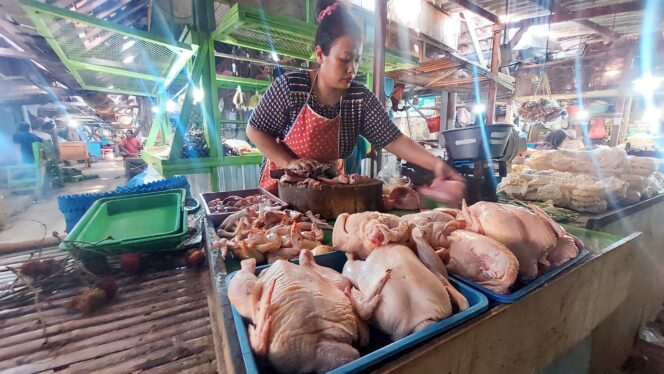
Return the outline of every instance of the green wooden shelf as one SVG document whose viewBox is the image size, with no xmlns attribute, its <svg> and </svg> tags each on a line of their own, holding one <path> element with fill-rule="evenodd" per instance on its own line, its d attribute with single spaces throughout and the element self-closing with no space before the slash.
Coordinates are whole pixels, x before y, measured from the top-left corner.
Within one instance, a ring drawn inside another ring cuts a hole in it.
<svg viewBox="0 0 664 374">
<path fill-rule="evenodd" d="M 257 90 L 260 92 L 264 92 L 269 86 L 272 82 L 265 80 L 260 80 L 249 78 L 216 74 L 216 80 L 218 88 L 235 89 L 240 86 L 243 91 L 248 92 L 253 92 Z"/>
<path fill-rule="evenodd" d="M 157 96 L 161 90 L 165 90 L 196 53 L 198 46 L 168 40 L 146 32 L 122 26 L 90 16 L 31 0 L 20 0 L 23 8 L 38 30 L 83 89 L 113 93 L 146 96 Z"/>
<path fill-rule="evenodd" d="M 311 61 L 315 60 L 312 51 L 316 30 L 316 25 L 300 20 L 276 15 L 266 14 L 260 9 L 236 3 L 225 15 L 212 36 L 216 40 L 246 48 L 269 52 L 275 52 L 280 55 Z M 414 67 L 418 65 L 418 57 L 404 54 L 397 50 L 386 49 L 385 58 L 385 71 L 390 71 Z M 371 43 L 365 43 L 365 49 L 361 59 L 360 72 L 373 72 L 373 48 Z M 365 26 L 365 34 L 373 35 L 373 30 Z M 372 24 L 373 20 L 368 20 L 367 24 Z"/>
<path fill-rule="evenodd" d="M 241 47 L 268 52 L 275 52 L 290 57 L 308 60 L 313 59 L 312 52 L 313 37 L 315 34 L 316 26 L 307 22 L 287 17 L 266 14 L 263 10 L 254 7 L 236 4 L 225 14 L 212 36 L 216 40 Z"/>
</svg>

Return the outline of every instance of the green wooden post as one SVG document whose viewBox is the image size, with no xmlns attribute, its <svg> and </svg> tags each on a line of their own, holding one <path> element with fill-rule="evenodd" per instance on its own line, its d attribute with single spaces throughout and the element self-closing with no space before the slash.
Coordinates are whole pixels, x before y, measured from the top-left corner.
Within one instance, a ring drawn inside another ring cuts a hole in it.
<svg viewBox="0 0 664 374">
<path fill-rule="evenodd" d="M 191 79 L 188 84 L 186 89 L 185 96 L 179 117 L 176 123 L 176 132 L 172 143 L 169 160 L 177 160 L 181 158 L 182 148 L 193 106 L 193 94 L 196 87 L 196 82 L 200 82 L 202 70 L 205 64 L 208 60 L 208 40 L 202 40 L 202 44 L 195 58 L 194 66 L 192 70 Z"/>
<path fill-rule="evenodd" d="M 305 15 L 305 19 L 307 23 L 314 23 L 313 20 L 314 18 L 312 12 L 313 14 L 312 5 L 312 0 L 305 0 L 305 10 L 306 14 Z"/>
<path fill-rule="evenodd" d="M 206 140 L 210 154 L 210 158 L 221 158 L 223 155 L 219 128 L 220 114 L 218 108 L 218 98 L 216 80 L 216 71 L 214 41 L 212 36 L 216 28 L 214 5 L 212 1 L 204 0 L 194 0 L 194 27 L 198 35 L 196 37 L 200 39 L 201 44 L 207 44 L 206 54 L 201 54 L 200 57 L 204 59 L 200 79 L 196 79 L 195 82 L 200 82 L 200 86 L 204 93 L 203 101 L 200 103 L 203 114 L 204 125 Z M 216 165 L 209 168 L 209 172 L 212 191 L 220 191 L 220 184 L 218 168 Z"/>
</svg>

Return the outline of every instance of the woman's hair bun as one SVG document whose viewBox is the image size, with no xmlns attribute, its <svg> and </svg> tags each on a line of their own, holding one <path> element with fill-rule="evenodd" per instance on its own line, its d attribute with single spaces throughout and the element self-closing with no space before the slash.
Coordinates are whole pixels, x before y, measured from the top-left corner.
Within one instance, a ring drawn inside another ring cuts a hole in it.
<svg viewBox="0 0 664 374">
<path fill-rule="evenodd" d="M 316 16 L 317 16 L 324 10 L 330 6 L 334 5 L 336 3 L 340 4 L 337 6 L 342 6 L 345 4 L 341 4 L 341 2 L 337 0 L 319 0 L 317 3 L 316 12 Z"/>
<path fill-rule="evenodd" d="M 315 16 L 319 24 L 316 34 L 315 41 L 315 46 L 320 46 L 326 56 L 327 55 L 333 43 L 339 38 L 343 36 L 351 36 L 360 40 L 362 39 L 362 33 L 361 29 L 352 16 L 345 2 L 341 0 L 319 0 L 316 9 L 317 12 Z"/>
</svg>

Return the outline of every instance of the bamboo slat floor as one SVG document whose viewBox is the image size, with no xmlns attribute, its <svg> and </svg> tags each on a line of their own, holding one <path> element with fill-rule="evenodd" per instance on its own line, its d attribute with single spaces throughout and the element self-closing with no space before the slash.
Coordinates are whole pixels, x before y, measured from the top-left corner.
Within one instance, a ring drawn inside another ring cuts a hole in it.
<svg viewBox="0 0 664 374">
<path fill-rule="evenodd" d="M 91 315 L 82 315 L 67 308 L 70 300 L 88 287 L 77 281 L 50 295 L 40 297 L 39 312 L 33 298 L 0 304 L 0 373 L 129 373 L 133 372 L 154 373 L 215 373 L 217 369 L 207 295 L 210 279 L 209 272 L 176 268 L 168 270 L 150 272 L 137 276 L 117 274 L 118 292 L 116 298 L 107 306 Z M 0 295 L 16 277 L 7 267 L 17 268 L 30 257 L 28 252 L 0 255 Z M 63 259 L 66 255 L 56 248 L 42 249 L 41 258 Z"/>
</svg>

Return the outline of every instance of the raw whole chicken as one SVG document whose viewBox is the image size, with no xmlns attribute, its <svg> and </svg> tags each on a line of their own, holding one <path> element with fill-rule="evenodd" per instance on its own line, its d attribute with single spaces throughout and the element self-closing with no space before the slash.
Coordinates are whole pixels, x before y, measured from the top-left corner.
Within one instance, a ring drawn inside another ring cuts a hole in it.
<svg viewBox="0 0 664 374">
<path fill-rule="evenodd" d="M 524 280 L 529 280 L 535 278 L 542 272 L 548 270 L 550 266 L 557 266 L 576 256 L 583 245 L 577 238 L 565 232 L 563 228 L 552 220 L 546 213 L 536 206 L 531 206 L 533 211 L 524 208 L 511 205 L 489 202 L 479 202 L 469 207 L 464 202 L 462 211 L 454 224 L 459 224 L 467 230 L 482 234 L 494 239 L 503 244 L 515 254 L 519 263 L 519 277 Z"/>
<path fill-rule="evenodd" d="M 243 317 L 252 320 L 249 330 L 250 343 L 255 354 L 267 358 L 274 368 L 281 372 L 292 373 L 326 372 L 359 358 L 359 353 L 352 344 L 359 341 L 368 342 L 368 329 L 358 318 L 349 299 L 342 289 L 350 286 L 338 273 L 315 264 L 311 251 L 303 250 L 300 254 L 300 266 L 280 259 L 256 278 L 255 271 L 256 259 L 242 260 L 242 270 L 235 275 L 229 284 L 228 295 L 231 303 Z M 374 306 L 379 304 L 380 298 L 376 297 L 368 301 Z M 360 307 L 374 311 L 360 303 Z"/>
<path fill-rule="evenodd" d="M 404 243 L 408 238 L 408 224 L 397 216 L 375 212 L 367 212 L 363 213 L 350 214 L 346 213 L 339 215 L 336 221 L 333 232 L 333 246 L 346 252 L 357 254 L 362 259 L 366 258 L 375 248 L 392 243 Z"/>
<path fill-rule="evenodd" d="M 450 244 L 446 262 L 446 266 L 449 272 L 461 276 L 497 293 L 508 294 L 510 288 L 516 280 L 519 267 L 519 262 L 513 253 L 501 243 L 488 237 L 467 230 L 456 230 L 449 235 Z"/>
<path fill-rule="evenodd" d="M 445 277 L 428 270 L 423 263 L 408 247 L 398 244 L 388 244 L 373 250 L 364 261 L 348 259 L 343 270 L 343 276 L 349 279 L 355 289 L 350 294 L 354 304 L 378 295 L 382 298 L 373 313 L 372 322 L 395 341 L 412 333 L 417 332 L 451 315 L 453 311 L 450 296 L 447 286 L 441 279 L 446 281 Z M 467 301 L 458 291 L 454 290 L 462 298 L 456 300 L 461 310 L 467 307 Z M 360 313 L 361 318 L 371 317 L 366 313 Z M 381 286 L 382 290 L 377 294 L 375 290 Z M 389 279 L 385 282 L 385 274 L 389 274 Z M 437 257 L 429 247 L 432 253 L 430 257 Z"/>
</svg>

